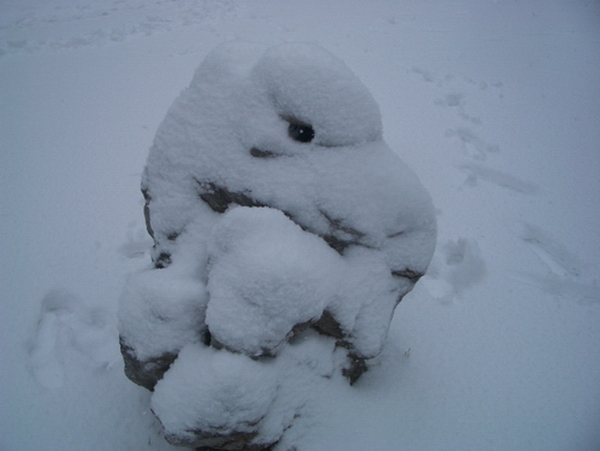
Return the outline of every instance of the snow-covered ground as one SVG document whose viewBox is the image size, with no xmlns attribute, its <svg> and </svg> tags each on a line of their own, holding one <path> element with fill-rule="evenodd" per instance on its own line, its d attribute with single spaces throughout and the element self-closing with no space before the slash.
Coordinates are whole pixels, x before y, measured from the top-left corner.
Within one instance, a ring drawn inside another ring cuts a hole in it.
<svg viewBox="0 0 600 451">
<path fill-rule="evenodd" d="M 118 348 L 116 310 L 126 275 L 148 264 L 151 241 L 145 231 L 139 182 L 148 149 L 160 121 L 205 55 L 219 43 L 239 39 L 275 44 L 286 41 L 316 41 L 337 55 L 361 78 L 381 107 L 385 140 L 420 177 L 438 208 L 439 244 L 429 272 L 398 307 L 385 350 L 375 366 L 354 386 L 319 392 L 312 410 L 294 431 L 298 450 L 596 450 L 600 449 L 600 65 L 600 6 L 597 1 L 378 1 L 326 2 L 310 0 L 193 1 L 24 0 L 0 2 L 0 350 L 0 450 L 175 450 L 165 442 L 149 408 L 149 394 L 126 379 Z"/>
</svg>

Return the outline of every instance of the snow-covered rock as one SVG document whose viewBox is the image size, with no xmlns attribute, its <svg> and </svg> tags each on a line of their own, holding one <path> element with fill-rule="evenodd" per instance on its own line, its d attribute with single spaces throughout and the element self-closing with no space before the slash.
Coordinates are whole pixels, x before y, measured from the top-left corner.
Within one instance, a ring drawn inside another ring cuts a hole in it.
<svg viewBox="0 0 600 451">
<path fill-rule="evenodd" d="M 142 179 L 147 228 L 154 240 L 153 268 L 132 276 L 123 292 L 120 313 L 121 345 L 129 378 L 154 391 L 153 408 L 172 444 L 234 450 L 245 443 L 264 448 L 277 442 L 307 400 L 306 378 L 344 375 L 353 383 L 367 367 L 365 361 L 381 352 L 395 307 L 426 271 L 435 247 L 436 229 L 431 199 L 416 177 L 383 141 L 379 108 L 370 93 L 344 63 L 316 44 L 295 43 L 271 47 L 231 42 L 212 51 L 198 68 L 189 87 L 177 98 L 158 130 Z M 287 415 L 270 413 L 274 406 L 284 405 Z M 311 352 L 327 350 L 316 365 Z M 315 348 L 315 330 L 322 336 Z"/>
<path fill-rule="evenodd" d="M 278 210 L 264 207 L 237 207 L 227 211 L 213 232 L 208 289 L 210 293 L 206 322 L 214 341 L 230 350 L 256 357 L 263 355 L 273 355 L 293 335 L 301 331 L 303 325 L 307 326 L 319 320 L 328 304 L 335 298 L 338 278 L 337 273 L 344 260 L 319 237 L 304 231 Z"/>
</svg>

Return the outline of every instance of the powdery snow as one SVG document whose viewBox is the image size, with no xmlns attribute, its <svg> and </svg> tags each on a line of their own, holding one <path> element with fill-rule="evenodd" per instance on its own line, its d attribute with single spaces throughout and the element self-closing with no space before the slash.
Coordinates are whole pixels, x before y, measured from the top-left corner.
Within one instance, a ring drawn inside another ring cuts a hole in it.
<svg viewBox="0 0 600 451">
<path fill-rule="evenodd" d="M 336 288 L 341 280 L 338 274 L 343 259 L 320 238 L 304 231 L 290 220 L 280 211 L 268 208 L 237 207 L 228 212 L 213 232 L 208 289 L 210 293 L 210 301 L 207 311 L 207 324 L 213 337 L 226 348 L 253 356 L 258 356 L 264 353 L 273 355 L 291 334 L 295 325 L 313 322 L 320 318 L 324 310 L 336 295 Z"/>
<path fill-rule="evenodd" d="M 225 435 L 235 433 L 251 433 L 255 431 L 257 423 L 266 416 L 277 393 L 277 372 L 273 371 L 272 365 L 255 361 L 244 355 L 215 350 L 200 344 L 190 344 L 181 350 L 177 360 L 157 385 L 152 400 L 153 410 L 160 419 L 168 434 L 172 435 L 175 444 L 195 446 L 195 431 Z"/>
<path fill-rule="evenodd" d="M 235 39 L 276 44 L 292 41 L 317 42 L 343 59 L 368 88 L 381 109 L 383 137 L 428 187 L 437 209 L 439 244 L 428 272 L 398 307 L 384 349 L 355 386 L 329 381 L 337 377 L 334 342 L 315 333 L 280 349 L 275 360 L 307 371 L 277 373 L 294 380 L 282 386 L 267 410 L 281 416 L 262 418 L 262 435 L 279 436 L 281 427 L 293 423 L 278 449 L 287 450 L 294 444 L 299 451 L 386 449 L 594 450 L 600 448 L 599 288 L 600 229 L 598 203 L 600 161 L 598 157 L 600 102 L 596 85 L 600 75 L 600 12 L 594 2 L 396 2 L 236 1 L 122 2 L 29 0 L 0 6 L 0 164 L 1 294 L 0 448 L 13 450 L 177 449 L 166 442 L 153 413 L 150 393 L 126 380 L 118 347 L 116 304 L 124 283 L 147 271 L 151 245 L 141 216 L 140 173 L 153 137 L 169 106 L 211 48 Z M 176 280 L 192 281 L 189 260 L 207 257 L 196 249 L 167 268 Z M 186 311 L 186 299 L 204 297 L 197 282 L 171 298 L 175 311 Z M 261 50 L 239 69 L 249 72 Z M 248 144 L 269 144 L 278 143 L 265 139 Z M 252 386 L 252 373 L 244 383 Z"/>
</svg>

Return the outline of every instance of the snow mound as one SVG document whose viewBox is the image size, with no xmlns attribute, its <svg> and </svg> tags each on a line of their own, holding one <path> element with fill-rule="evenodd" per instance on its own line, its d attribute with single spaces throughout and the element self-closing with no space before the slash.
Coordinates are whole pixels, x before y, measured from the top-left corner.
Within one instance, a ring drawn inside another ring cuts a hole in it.
<svg viewBox="0 0 600 451">
<path fill-rule="evenodd" d="M 352 145 L 381 139 L 382 135 L 381 119 L 378 106 L 366 88 L 348 68 L 337 58 L 322 48 L 300 44 L 290 44 L 269 48 L 255 66 L 253 73 L 272 99 L 276 110 L 283 117 L 293 117 L 306 123 L 315 125 L 315 144 L 326 146 Z"/>
<path fill-rule="evenodd" d="M 43 300 L 41 314 L 37 325 L 35 337 L 29 352 L 31 368 L 35 379 L 44 387 L 54 389 L 64 385 L 68 372 L 73 370 L 75 360 L 78 368 L 82 366 L 94 369 L 101 369 L 110 367 L 119 361 L 119 353 L 114 341 L 116 334 L 113 318 L 105 308 L 86 305 L 79 297 L 64 289 L 54 289 L 47 293 Z"/>
<path fill-rule="evenodd" d="M 190 85 L 175 101 L 158 130 L 142 178 L 147 229 L 154 240 L 153 267 L 131 277 L 121 298 L 120 333 L 126 372 L 131 380 L 154 391 L 152 406 L 172 443 L 215 449 L 260 449 L 279 442 L 310 397 L 310 383 L 323 379 L 336 383 L 343 375 L 353 383 L 367 368 L 367 360 L 381 353 L 395 307 L 426 271 L 435 248 L 436 230 L 433 206 L 428 194 L 415 175 L 383 141 L 379 109 L 371 94 L 343 62 L 316 44 L 290 43 L 269 48 L 254 44 L 230 43 L 213 50 L 198 68 Z"/>
<path fill-rule="evenodd" d="M 208 288 L 210 295 L 206 321 L 213 338 L 228 349 L 244 353 L 251 356 L 274 355 L 277 349 L 302 325 L 316 322 L 336 293 L 336 271 L 343 262 L 341 257 L 320 238 L 304 231 L 277 209 L 238 207 L 228 211 L 213 232 Z"/>
<path fill-rule="evenodd" d="M 163 424 L 172 443 L 187 446 L 200 446 L 206 438 L 239 434 L 255 435 L 256 424 L 265 417 L 276 394 L 276 381 L 277 373 L 272 371 L 271 366 L 252 360 L 244 355 L 215 350 L 200 344 L 190 344 L 181 350 L 177 360 L 156 387 L 152 402 L 152 408 Z M 198 431 L 202 431 L 200 441 Z"/>
</svg>

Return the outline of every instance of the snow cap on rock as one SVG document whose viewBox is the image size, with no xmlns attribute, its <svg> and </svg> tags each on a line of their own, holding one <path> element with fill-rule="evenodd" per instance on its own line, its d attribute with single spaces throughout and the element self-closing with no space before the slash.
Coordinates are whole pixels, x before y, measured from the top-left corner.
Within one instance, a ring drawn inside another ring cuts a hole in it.
<svg viewBox="0 0 600 451">
<path fill-rule="evenodd" d="M 315 130 L 315 144 L 325 146 L 348 146 L 381 139 L 382 127 L 379 108 L 369 91 L 342 61 L 316 44 L 292 43 L 268 48 L 255 65 L 253 73 L 265 88 L 277 111 L 283 117 L 290 117 L 313 126 Z"/>
<path fill-rule="evenodd" d="M 267 449 L 280 440 L 308 400 L 309 381 L 345 376 L 352 384 L 367 368 L 365 361 L 381 353 L 396 305 L 426 271 L 435 246 L 436 226 L 432 201 L 417 177 L 383 141 L 379 108 L 367 89 L 344 63 L 317 44 L 287 43 L 271 47 L 231 42 L 211 51 L 196 71 L 189 87 L 177 98 L 158 129 L 142 179 L 147 227 L 154 240 L 154 267 L 131 278 L 122 297 L 120 321 L 121 342 L 127 375 L 135 382 L 155 391 L 151 402 L 171 444 L 229 450 Z"/>
</svg>

